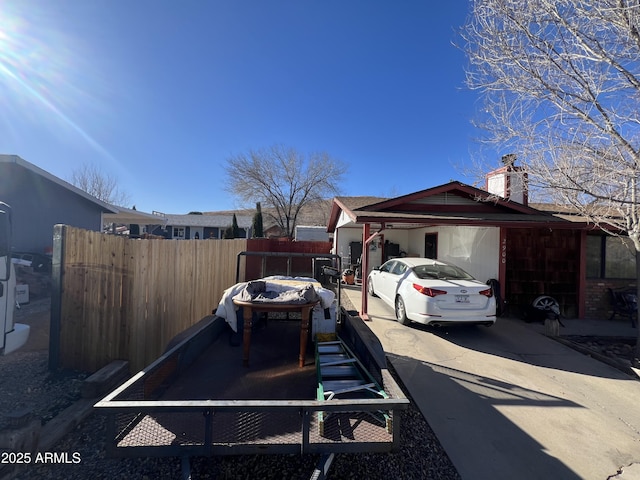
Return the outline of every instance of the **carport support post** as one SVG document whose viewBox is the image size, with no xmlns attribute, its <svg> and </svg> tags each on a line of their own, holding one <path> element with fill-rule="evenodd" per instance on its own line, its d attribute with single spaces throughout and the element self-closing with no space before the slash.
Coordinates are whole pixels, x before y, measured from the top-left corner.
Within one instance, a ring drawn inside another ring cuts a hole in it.
<svg viewBox="0 0 640 480">
<path fill-rule="evenodd" d="M 370 320 L 367 309 L 368 309 L 367 289 L 369 265 L 369 244 L 382 233 L 377 232 L 372 235 L 370 233 L 370 223 L 365 223 L 363 227 L 363 247 L 361 267 L 362 282 L 361 283 L 361 299 L 362 297 L 360 316 L 363 320 L 368 321 Z"/>
<path fill-rule="evenodd" d="M 361 268 L 361 274 L 362 278 L 361 287 L 361 306 L 360 317 L 366 321 L 370 320 L 367 311 L 368 306 L 367 289 L 367 282 L 369 258 L 369 251 L 368 244 L 370 241 L 370 224 L 366 222 L 363 226 L 363 246 Z"/>
</svg>

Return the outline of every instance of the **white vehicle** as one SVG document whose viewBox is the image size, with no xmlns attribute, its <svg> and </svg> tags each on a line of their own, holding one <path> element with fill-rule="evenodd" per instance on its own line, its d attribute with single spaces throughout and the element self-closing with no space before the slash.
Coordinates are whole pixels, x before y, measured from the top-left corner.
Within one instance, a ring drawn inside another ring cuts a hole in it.
<svg viewBox="0 0 640 480">
<path fill-rule="evenodd" d="M 27 325 L 14 322 L 14 316 L 16 301 L 16 279 L 14 267 L 11 258 L 11 208 L 6 204 L 0 201 L 0 354 L 8 354 L 24 345 L 28 338 L 30 327 Z"/>
<path fill-rule="evenodd" d="M 397 320 L 404 325 L 412 321 L 428 325 L 438 326 L 450 324 L 478 324 L 490 326 L 496 322 L 496 300 L 491 288 L 479 281 L 457 266 L 433 259 L 404 257 L 393 259 L 374 269 L 368 276 L 368 294 L 379 297 L 395 310 Z"/>
</svg>

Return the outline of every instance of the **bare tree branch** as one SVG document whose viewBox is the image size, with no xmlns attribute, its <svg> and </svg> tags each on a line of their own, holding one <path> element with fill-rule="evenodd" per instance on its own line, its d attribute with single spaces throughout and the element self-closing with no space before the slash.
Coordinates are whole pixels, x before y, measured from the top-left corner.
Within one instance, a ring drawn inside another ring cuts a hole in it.
<svg viewBox="0 0 640 480">
<path fill-rule="evenodd" d="M 116 178 L 104 172 L 98 167 L 89 164 L 85 164 L 72 172 L 70 183 L 100 200 L 113 205 L 122 206 L 126 207 L 130 202 L 130 198 L 127 193 L 119 189 L 118 182 Z"/>
<path fill-rule="evenodd" d="M 477 123 L 486 133 L 484 140 L 495 148 L 515 152 L 525 165 L 532 189 L 548 201 L 573 207 L 578 213 L 609 233 L 624 231 L 640 253 L 640 84 L 640 2 L 632 0 L 472 0 L 471 17 L 461 32 L 469 61 L 467 85 L 481 93 L 484 100 L 484 112 Z M 636 360 L 640 365 L 640 341 L 636 349 Z"/>
<path fill-rule="evenodd" d="M 347 169 L 346 165 L 324 153 L 303 154 L 292 148 L 276 145 L 265 149 L 253 150 L 230 157 L 225 168 L 227 177 L 226 190 L 245 204 L 258 202 L 267 207 L 271 207 L 275 213 L 271 216 L 287 236 L 293 236 L 301 208 L 314 201 L 336 195 L 339 191 L 338 187 Z"/>
</svg>

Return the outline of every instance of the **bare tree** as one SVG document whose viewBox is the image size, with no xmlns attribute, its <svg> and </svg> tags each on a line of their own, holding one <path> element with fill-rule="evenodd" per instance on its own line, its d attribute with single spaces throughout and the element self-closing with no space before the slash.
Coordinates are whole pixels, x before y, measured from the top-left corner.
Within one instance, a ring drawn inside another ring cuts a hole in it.
<svg viewBox="0 0 640 480">
<path fill-rule="evenodd" d="M 130 196 L 119 188 L 117 179 L 109 174 L 105 173 L 96 165 L 85 164 L 72 172 L 70 183 L 100 200 L 109 204 L 126 207 L 130 202 Z"/>
<path fill-rule="evenodd" d="M 226 166 L 227 184 L 227 191 L 245 203 L 260 202 L 270 210 L 262 212 L 273 218 L 286 236 L 293 237 L 300 209 L 310 203 L 336 194 L 343 176 L 347 170 L 345 165 L 325 153 L 314 153 L 307 155 L 301 153 L 292 148 L 277 145 L 266 149 L 256 150 L 230 157 Z"/>
<path fill-rule="evenodd" d="M 640 4 L 631 0 L 473 0 L 470 19 L 461 32 L 470 64 L 467 71 L 467 84 L 480 91 L 485 101 L 479 124 L 487 134 L 485 140 L 498 151 L 516 152 L 525 165 L 532 187 L 551 201 L 571 207 L 607 233 L 628 235 L 636 252 L 636 278 L 640 272 L 640 102 Z M 634 363 L 640 367 L 640 340 L 635 348 Z"/>
</svg>

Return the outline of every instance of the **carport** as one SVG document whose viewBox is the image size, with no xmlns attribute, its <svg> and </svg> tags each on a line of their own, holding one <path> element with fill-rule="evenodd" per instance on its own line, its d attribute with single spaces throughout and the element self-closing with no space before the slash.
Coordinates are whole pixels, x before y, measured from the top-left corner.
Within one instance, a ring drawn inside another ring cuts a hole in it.
<svg viewBox="0 0 640 480">
<path fill-rule="evenodd" d="M 580 318 L 584 317 L 584 300 L 586 233 L 591 226 L 581 222 L 574 222 L 528 206 L 524 195 L 522 202 L 514 201 L 514 195 L 504 197 L 460 182 L 454 181 L 443 185 L 390 199 L 377 199 L 370 197 L 335 197 L 327 230 L 334 233 L 334 252 L 343 258 L 343 266 L 361 269 L 362 301 L 360 315 L 367 320 L 367 274 L 373 267 L 394 256 L 424 256 L 450 261 L 457 264 L 483 282 L 493 278 L 499 281 L 503 309 L 527 304 L 540 295 L 551 295 L 559 301 L 563 315 Z M 361 263 L 356 266 L 358 253 Z M 360 252 L 352 253 L 360 245 Z"/>
</svg>

